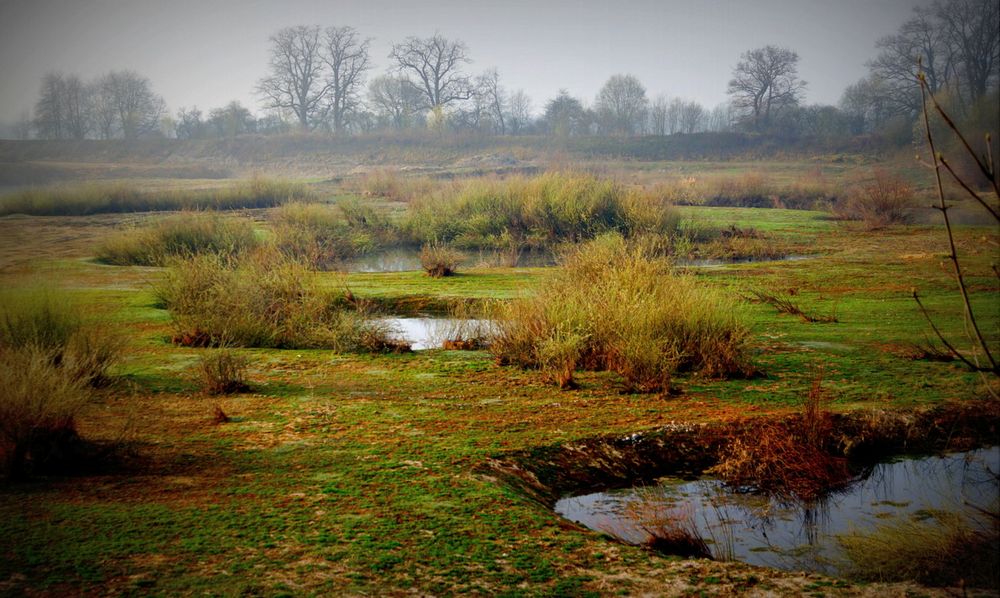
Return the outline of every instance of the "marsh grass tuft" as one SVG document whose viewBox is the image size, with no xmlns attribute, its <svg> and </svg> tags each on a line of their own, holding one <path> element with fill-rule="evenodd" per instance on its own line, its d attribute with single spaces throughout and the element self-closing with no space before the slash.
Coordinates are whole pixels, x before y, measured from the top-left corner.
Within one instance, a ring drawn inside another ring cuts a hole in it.
<svg viewBox="0 0 1000 598">
<path fill-rule="evenodd" d="M 536 295 L 495 306 L 491 350 L 499 363 L 539 369 L 562 387 L 573 387 L 572 373 L 579 369 L 606 370 L 620 373 L 628 390 L 642 392 L 668 392 L 672 375 L 679 371 L 694 371 L 709 377 L 746 376 L 755 371 L 748 358 L 750 333 L 737 302 L 718 291 L 698 284 L 691 276 L 674 274 L 669 263 L 640 242 L 629 243 L 619 235 L 608 235 L 568 251 L 559 269 L 549 276 Z"/>
<path fill-rule="evenodd" d="M 329 348 L 340 351 L 381 350 L 388 345 L 387 331 L 357 309 L 344 307 L 345 300 L 322 292 L 316 286 L 314 276 L 305 266 L 271 249 L 265 248 L 238 258 L 229 258 L 213 254 L 189 257 L 174 263 L 165 281 L 157 290 L 160 301 L 170 312 L 176 329 L 175 341 L 194 346 L 218 346 L 225 344 L 242 347 L 302 348 Z"/>
<path fill-rule="evenodd" d="M 448 246 L 435 243 L 427 243 L 421 249 L 420 258 L 421 266 L 428 275 L 434 278 L 439 278 L 454 275 L 457 271 L 459 265 L 462 261 L 464 257 L 462 253 Z"/>
<path fill-rule="evenodd" d="M 163 266 L 173 258 L 204 253 L 211 253 L 227 256 L 237 255 L 260 245 L 252 223 L 249 219 L 231 217 L 212 212 L 185 212 L 156 220 L 144 226 L 121 231 L 104 241 L 98 249 L 97 259 L 104 263 L 114 265 Z"/>
<path fill-rule="evenodd" d="M 255 177 L 224 188 L 216 189 L 148 191 L 129 183 L 95 183 L 47 186 L 20 191 L 0 197 L 0 216 L 12 214 L 73 216 L 94 214 L 176 210 L 202 210 L 209 209 L 224 210 L 273 207 L 291 201 L 304 201 L 312 199 L 313 195 L 303 183 Z"/>
<path fill-rule="evenodd" d="M 250 389 L 246 379 L 246 372 L 249 365 L 248 358 L 235 352 L 231 349 L 224 348 L 211 351 L 200 358 L 199 365 L 203 388 L 206 393 L 214 395 L 221 394 L 231 394 L 244 392 Z"/>
</svg>

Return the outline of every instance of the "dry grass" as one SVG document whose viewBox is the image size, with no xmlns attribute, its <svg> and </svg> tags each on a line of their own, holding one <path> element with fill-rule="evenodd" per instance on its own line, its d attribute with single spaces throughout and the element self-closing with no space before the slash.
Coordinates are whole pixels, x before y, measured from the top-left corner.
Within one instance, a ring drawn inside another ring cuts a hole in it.
<svg viewBox="0 0 1000 598">
<path fill-rule="evenodd" d="M 563 258 L 562 267 L 549 277 L 537 295 L 496 307 L 491 349 L 500 363 L 541 369 L 562 387 L 572 387 L 572 373 L 578 369 L 610 370 L 620 374 L 629 390 L 644 392 L 668 391 L 673 373 L 687 369 L 712 377 L 750 374 L 754 370 L 747 359 L 750 335 L 736 302 L 717 291 L 698 285 L 692 277 L 674 274 L 669 264 L 640 243 L 627 243 L 621 236 L 609 235 L 572 250 Z"/>
<path fill-rule="evenodd" d="M 11 478 L 21 478 L 33 468 L 39 469 L 69 465 L 62 460 L 69 457 L 70 448 L 76 440 L 75 416 L 91 397 L 88 387 L 64 368 L 57 365 L 56 355 L 40 347 L 31 345 L 19 348 L 0 347 L 0 382 L 4 390 L 0 394 L 0 450 L 6 475 Z"/>
<path fill-rule="evenodd" d="M 373 250 L 378 244 L 371 232 L 361 225 L 353 226 L 339 206 L 293 202 L 280 207 L 274 214 L 275 243 L 279 250 L 287 256 L 304 261 L 315 269 L 326 270 L 338 267 L 344 260 Z"/>
<path fill-rule="evenodd" d="M 803 311 L 792 298 L 792 293 L 775 289 L 753 288 L 748 291 L 752 300 L 769 305 L 775 308 L 779 313 L 793 315 L 799 317 L 803 322 L 814 323 L 834 323 L 838 322 L 838 317 L 834 314 L 822 316 L 811 315 Z"/>
<path fill-rule="evenodd" d="M 834 214 L 841 219 L 861 221 L 867 230 L 874 230 L 897 224 L 905 224 L 911 221 L 914 204 L 914 193 L 910 185 L 899 176 L 877 168 L 870 181 L 857 184 L 844 201 L 835 204 Z"/>
<path fill-rule="evenodd" d="M 128 183 L 93 183 L 42 187 L 16 192 L 0 198 L 0 216 L 14 214 L 73 216 L 103 213 L 216 209 L 220 210 L 273 207 L 291 201 L 312 199 L 312 194 L 304 184 L 287 181 L 253 178 L 225 188 L 205 190 L 175 190 L 147 191 Z"/>
<path fill-rule="evenodd" d="M 435 278 L 439 278 L 454 275 L 457 271 L 459 265 L 464 257 L 462 253 L 448 246 L 435 243 L 427 243 L 421 249 L 420 258 L 421 266 L 428 275 Z"/>
<path fill-rule="evenodd" d="M 439 185 L 427 176 L 407 176 L 394 169 L 383 168 L 371 171 L 361 176 L 357 185 L 363 196 L 382 198 L 402 202 L 409 202 L 427 196 L 434 192 Z"/>
<path fill-rule="evenodd" d="M 238 393 L 247 391 L 250 387 L 246 379 L 246 372 L 250 362 L 245 356 L 241 355 L 230 349 L 219 349 L 202 356 L 199 362 L 199 370 L 201 375 L 202 387 L 205 392 L 212 395 Z"/>
<path fill-rule="evenodd" d="M 653 488 L 640 490 L 637 494 L 638 500 L 627 504 L 626 514 L 646 535 L 641 545 L 657 552 L 689 558 L 713 558 L 707 543 L 699 531 L 695 522 L 695 511 L 691 504 L 670 505 L 663 494 L 662 490 Z"/>
<path fill-rule="evenodd" d="M 173 258 L 204 253 L 213 253 L 225 256 L 232 256 L 250 250 L 260 244 L 250 220 L 226 216 L 213 212 L 185 212 L 163 218 L 145 226 L 123 230 L 103 241 L 97 251 L 97 259 L 104 263 L 115 265 L 163 266 Z"/>
</svg>

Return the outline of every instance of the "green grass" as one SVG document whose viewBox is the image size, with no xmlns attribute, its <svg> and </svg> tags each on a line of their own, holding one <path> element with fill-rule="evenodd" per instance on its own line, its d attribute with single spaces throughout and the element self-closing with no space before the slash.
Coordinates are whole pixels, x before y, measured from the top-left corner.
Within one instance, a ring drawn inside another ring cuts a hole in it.
<svg viewBox="0 0 1000 598">
<path fill-rule="evenodd" d="M 0 582 L 7 593 L 278 594 L 447 594 L 536 595 L 679 592 L 736 593 L 755 587 L 801 593 L 818 581 L 732 565 L 666 559 L 563 525 L 553 513 L 476 470 L 493 455 L 606 435 L 622 436 L 673 424 L 798 411 L 815 377 L 822 376 L 835 410 L 897 409 L 983 399 L 983 379 L 953 363 L 918 362 L 898 355 L 892 346 L 923 341 L 930 331 L 908 293 L 915 285 L 946 335 L 962 339 L 962 308 L 941 255 L 948 249 L 940 228 L 896 227 L 873 235 L 807 211 L 683 207 L 679 210 L 722 226 L 754 227 L 817 256 L 803 261 L 740 264 L 692 271 L 698 283 L 738 294 L 754 285 L 796 290 L 795 300 L 806 313 L 837 313 L 838 324 L 807 323 L 760 304 L 747 304 L 754 362 L 767 376 L 750 380 L 714 380 L 682 373 L 674 380 L 681 394 L 665 398 L 628 392 L 619 376 L 609 372 L 578 372 L 579 390 L 558 391 L 532 373 L 497 365 L 487 352 L 432 351 L 401 355 L 336 354 L 324 349 L 244 349 L 251 393 L 205 400 L 196 383 L 197 363 L 206 350 L 169 344 L 173 327 L 167 312 L 157 306 L 149 285 L 161 281 L 162 270 L 99 266 L 79 255 L 39 261 L 32 266 L 38 274 L 56 277 L 88 310 L 129 331 L 127 361 L 117 369 L 124 381 L 106 390 L 77 418 L 82 435 L 97 440 L 115 440 L 129 421 L 132 441 L 143 458 L 135 466 L 103 475 L 45 479 L 0 489 Z M 315 276 L 320 291 L 340 291 L 345 283 L 355 296 L 393 307 L 445 305 L 457 299 L 505 300 L 531 293 L 543 282 L 545 269 L 471 269 L 437 281 L 419 272 Z M 984 328 L 993 343 L 1000 341 L 1000 320 L 989 265 L 995 254 L 993 230 L 961 228 L 957 233 Z M 215 402 L 235 421 L 218 427 L 210 422 Z M 1 272 L 3 284 L 24 285 L 9 272 Z"/>
</svg>

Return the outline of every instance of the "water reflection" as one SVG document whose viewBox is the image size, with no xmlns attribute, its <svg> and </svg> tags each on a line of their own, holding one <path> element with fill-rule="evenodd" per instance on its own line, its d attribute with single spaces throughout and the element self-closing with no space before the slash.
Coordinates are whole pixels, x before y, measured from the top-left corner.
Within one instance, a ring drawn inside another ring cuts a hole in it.
<svg viewBox="0 0 1000 598">
<path fill-rule="evenodd" d="M 666 479 L 656 486 L 629 489 L 564 498 L 555 505 L 557 514 L 635 545 L 649 540 L 649 521 L 642 521 L 643 514 L 683 513 L 709 545 L 713 557 L 790 570 L 810 570 L 836 576 L 846 561 L 836 536 L 873 529 L 877 523 L 934 517 L 944 512 L 975 518 L 982 508 L 996 508 L 1000 462 L 1000 446 L 987 449 L 876 465 L 864 478 L 842 490 L 810 504 L 789 504 L 755 494 L 730 492 L 719 480 L 710 479 L 688 482 Z"/>
</svg>

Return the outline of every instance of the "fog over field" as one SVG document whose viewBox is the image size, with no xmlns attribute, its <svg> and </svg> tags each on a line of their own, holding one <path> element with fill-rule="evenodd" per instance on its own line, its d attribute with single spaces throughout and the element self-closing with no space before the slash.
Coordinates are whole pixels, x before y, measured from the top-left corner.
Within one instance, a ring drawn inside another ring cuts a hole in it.
<svg viewBox="0 0 1000 598">
<path fill-rule="evenodd" d="M 792 48 L 801 55 L 800 76 L 808 82 L 807 102 L 836 104 L 845 86 L 861 77 L 878 38 L 894 30 L 909 17 L 918 0 L 763 0 L 748 2 L 737 0 L 680 1 L 633 0 L 615 3 L 597 0 L 468 2 L 458 0 L 400 1 L 293 0 L 286 2 L 223 0 L 136 1 L 98 0 L 4 0 L 0 5 L 0 122 L 12 123 L 33 106 L 43 74 L 50 71 L 76 73 L 87 80 L 110 70 L 131 69 L 147 75 L 172 112 L 183 106 L 215 107 L 237 100 L 254 111 L 261 108 L 253 89 L 266 70 L 269 36 L 282 27 L 294 25 L 352 26 L 364 37 L 371 37 L 372 76 L 390 67 L 389 48 L 408 36 L 426 37 L 436 33 L 466 42 L 472 62 L 467 70 L 476 73 L 495 66 L 510 89 L 522 89 L 532 98 L 536 113 L 560 89 L 589 100 L 612 73 L 634 73 L 654 96 L 660 93 L 694 100 L 710 108 L 724 101 L 731 70 L 741 51 L 768 44 Z"/>
</svg>

